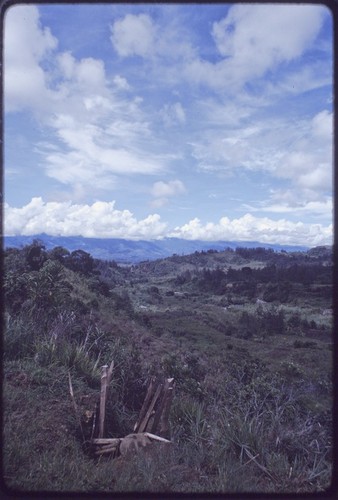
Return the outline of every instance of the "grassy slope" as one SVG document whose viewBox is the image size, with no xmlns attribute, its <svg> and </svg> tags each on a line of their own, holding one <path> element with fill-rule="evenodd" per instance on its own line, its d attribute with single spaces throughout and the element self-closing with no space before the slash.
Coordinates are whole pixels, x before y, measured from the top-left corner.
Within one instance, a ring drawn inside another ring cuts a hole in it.
<svg viewBox="0 0 338 500">
<path fill-rule="evenodd" d="M 68 296 L 81 311 L 72 323 L 60 315 L 68 308 L 64 306 L 46 328 L 38 331 L 36 320 L 20 314 L 11 316 L 5 338 L 4 389 L 4 471 L 7 487 L 21 490 L 102 491 L 148 490 L 163 491 L 321 491 L 330 484 L 331 409 L 331 352 L 330 318 L 321 315 L 324 301 L 310 305 L 299 297 L 298 304 L 283 304 L 287 320 L 297 311 L 301 317 L 314 317 L 325 328 L 316 330 L 314 338 L 290 327 L 285 335 L 270 335 L 242 338 L 240 318 L 244 311 L 257 316 L 255 298 L 225 311 L 221 296 L 199 290 L 190 282 L 178 286 L 175 279 L 179 274 L 208 266 L 241 267 L 250 263 L 230 253 L 171 259 L 134 267 L 133 271 L 114 269 L 114 284 L 110 297 L 99 295 L 85 277 L 65 269 L 62 277 L 73 287 Z M 177 387 L 171 415 L 173 443 L 169 448 L 134 457 L 129 463 L 108 459 L 94 460 L 84 452 L 79 427 L 69 394 L 68 371 L 72 374 L 74 391 L 81 415 L 92 409 L 99 390 L 99 367 L 113 358 L 116 365 L 108 410 L 109 422 L 108 435 L 121 436 L 131 431 L 144 397 L 148 375 L 155 373 L 175 376 Z M 64 332 L 59 341 L 52 340 L 52 331 Z M 251 262 L 250 266 L 262 267 L 262 262 Z M 130 301 L 123 295 L 127 290 Z"/>
</svg>

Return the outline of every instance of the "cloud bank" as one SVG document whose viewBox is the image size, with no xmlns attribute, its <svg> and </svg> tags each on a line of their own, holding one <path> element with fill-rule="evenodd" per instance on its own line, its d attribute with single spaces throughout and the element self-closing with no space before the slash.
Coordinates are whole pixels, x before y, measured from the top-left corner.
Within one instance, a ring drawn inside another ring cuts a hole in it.
<svg viewBox="0 0 338 500">
<path fill-rule="evenodd" d="M 91 205 L 72 204 L 68 202 L 44 202 L 41 197 L 32 198 L 31 202 L 21 208 L 14 208 L 5 203 L 4 217 L 5 235 L 33 235 L 43 233 L 63 236 L 80 235 L 86 237 L 117 238 L 134 239 L 160 239 L 166 237 L 172 237 L 193 240 L 205 240 L 209 241 L 224 240 L 259 241 L 263 243 L 277 243 L 312 246 L 332 244 L 332 224 L 327 226 L 319 224 L 306 224 L 302 222 L 291 222 L 284 219 L 274 220 L 266 217 L 262 218 L 247 214 L 237 219 L 221 218 L 218 223 L 209 222 L 204 224 L 197 218 L 191 220 L 187 223 L 172 229 L 168 228 L 168 224 L 161 221 L 159 214 L 151 214 L 141 220 L 137 220 L 129 210 L 118 210 L 115 206 L 115 202 L 96 202 Z"/>
</svg>

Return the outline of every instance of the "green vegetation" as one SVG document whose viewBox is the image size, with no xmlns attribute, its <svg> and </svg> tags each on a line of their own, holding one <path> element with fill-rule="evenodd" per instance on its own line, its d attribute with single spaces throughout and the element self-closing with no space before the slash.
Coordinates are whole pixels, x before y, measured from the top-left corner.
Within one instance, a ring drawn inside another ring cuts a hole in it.
<svg viewBox="0 0 338 500">
<path fill-rule="evenodd" d="M 21 250 L 7 249 L 4 253 L 4 288 L 5 310 L 3 410 L 4 441 L 3 458 L 4 479 L 8 488 L 20 491 L 78 491 L 85 492 L 148 491 L 165 492 L 314 492 L 327 490 L 331 485 L 332 442 L 332 257 L 327 248 L 314 249 L 306 253 L 278 253 L 260 248 L 202 252 L 129 266 L 97 260 L 80 250 L 71 253 L 60 247 L 47 252 L 39 240 Z M 154 375 L 175 377 L 176 387 L 170 418 L 172 444 L 156 446 L 127 460 L 108 457 L 93 459 L 85 445 L 91 432 L 87 424 L 100 389 L 100 366 L 115 362 L 107 409 L 107 436 L 121 437 L 131 432 L 143 402 L 149 378 Z M 82 422 L 81 426 L 73 407 L 68 385 L 69 372 Z"/>
</svg>

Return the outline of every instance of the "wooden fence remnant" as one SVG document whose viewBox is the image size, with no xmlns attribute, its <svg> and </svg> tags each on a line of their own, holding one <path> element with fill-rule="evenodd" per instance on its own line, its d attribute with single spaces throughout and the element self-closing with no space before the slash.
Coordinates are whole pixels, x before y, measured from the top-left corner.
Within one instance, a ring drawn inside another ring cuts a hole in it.
<svg viewBox="0 0 338 500">
<path fill-rule="evenodd" d="M 134 432 L 143 432 L 147 431 L 156 434 L 168 437 L 170 433 L 169 426 L 169 413 L 173 395 L 174 385 L 174 378 L 169 378 L 165 379 L 164 384 L 153 378 L 150 382 L 144 403 L 141 410 L 139 418 L 134 427 Z"/>
<path fill-rule="evenodd" d="M 152 377 L 149 383 L 144 401 L 137 421 L 134 426 L 132 433 L 124 437 L 112 438 L 104 437 L 106 426 L 106 406 L 109 386 L 111 381 L 114 365 L 113 360 L 109 367 L 105 365 L 101 367 L 101 384 L 100 395 L 95 409 L 92 413 L 92 425 L 90 441 L 90 447 L 93 452 L 94 456 L 97 456 L 109 454 L 115 457 L 119 455 L 123 456 L 142 449 L 155 442 L 170 443 L 169 418 L 170 408 L 173 396 L 174 384 L 174 378 L 168 378 L 162 381 L 158 378 Z M 77 408 L 69 373 L 69 380 L 70 392 L 74 407 L 78 416 Z"/>
</svg>

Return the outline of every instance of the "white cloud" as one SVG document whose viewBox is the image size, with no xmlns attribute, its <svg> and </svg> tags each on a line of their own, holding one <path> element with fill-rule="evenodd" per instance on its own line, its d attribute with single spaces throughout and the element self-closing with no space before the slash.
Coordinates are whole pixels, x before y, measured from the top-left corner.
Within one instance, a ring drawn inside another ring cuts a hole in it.
<svg viewBox="0 0 338 500">
<path fill-rule="evenodd" d="M 115 49 L 120 56 L 126 57 L 135 55 L 145 57 L 150 55 L 153 51 L 154 47 L 155 27 L 151 19 L 148 15 L 144 14 L 137 15 L 127 14 L 124 18 L 115 22 L 111 27 L 111 41 Z"/>
<path fill-rule="evenodd" d="M 293 95 L 297 95 L 327 86 L 332 86 L 332 66 L 327 59 L 322 58 L 307 64 L 306 63 L 302 66 L 298 66 L 294 69 L 291 69 L 283 74 L 282 74 L 273 82 L 267 82 L 265 86 L 265 92 L 270 98 L 278 96 L 284 96 L 288 94 Z"/>
<path fill-rule="evenodd" d="M 332 244 L 332 224 L 328 226 L 324 226 L 320 224 L 308 224 L 301 222 L 293 222 L 282 219 L 276 221 L 265 217 L 261 218 L 255 217 L 250 214 L 247 214 L 240 218 L 231 220 L 226 217 L 222 217 L 218 223 L 209 222 L 203 225 L 198 218 L 193 219 L 183 226 L 175 228 L 168 236 L 193 240 L 219 240 L 258 241 L 264 243 L 271 243 L 288 244 L 312 246 L 328 244 Z"/>
<path fill-rule="evenodd" d="M 165 175 L 184 179 L 188 169 L 203 169 L 211 187 L 212 177 L 218 181 L 222 174 L 246 173 L 240 178 L 255 179 L 274 187 L 275 192 L 257 208 L 287 214 L 293 209 L 303 217 L 313 213 L 316 221 L 329 212 L 332 186 L 332 113 L 324 109 L 311 117 L 312 109 L 304 99 L 288 110 L 289 96 L 329 84 L 329 55 L 317 42 L 326 9 L 318 5 L 241 5 L 230 7 L 227 17 L 213 24 L 211 40 L 206 40 L 207 32 L 197 33 L 187 24 L 188 10 L 183 16 L 169 15 L 171 7 L 152 18 L 146 14 L 117 17 L 111 27 L 111 40 L 116 52 L 112 50 L 105 66 L 103 59 L 88 57 L 99 53 L 100 48 L 86 42 L 82 59 L 69 52 L 58 50 L 58 41 L 49 29 L 40 24 L 38 8 L 31 6 L 12 7 L 7 13 L 5 23 L 5 99 L 7 112 L 28 110 L 38 117 L 39 131 L 35 128 L 29 136 L 38 138 L 31 148 L 41 154 L 40 169 L 48 176 L 65 185 L 74 192 L 77 200 L 93 199 L 93 185 L 96 190 L 94 196 L 100 197 L 100 190 L 119 189 L 119 176 L 131 175 L 139 182 L 139 175 Z M 177 181 L 155 183 L 151 191 L 153 207 L 160 207 L 184 192 L 184 183 Z M 198 57 L 197 39 L 207 42 L 201 53 L 205 59 Z M 300 58 L 310 48 L 315 46 L 315 52 Z M 325 55 L 324 60 L 312 61 L 313 56 Z M 141 56 L 130 61 L 119 59 L 124 57 Z M 201 228 L 213 233 L 213 225 Z M 53 188 L 55 193 L 61 185 L 54 183 Z M 197 170 L 195 186 L 200 181 Z M 12 169 L 21 166 L 11 162 Z M 63 39 L 59 44 L 65 51 Z M 177 165 L 177 173 L 170 170 Z"/>
<path fill-rule="evenodd" d="M 173 197 L 185 193 L 186 189 L 182 181 L 178 180 L 173 180 L 166 183 L 162 181 L 155 182 L 152 187 L 151 192 L 152 196 L 155 198 L 151 205 L 158 208 L 168 203 L 170 197 Z"/>
<path fill-rule="evenodd" d="M 86 92 L 93 90 L 97 91 L 100 87 L 104 88 L 105 84 L 105 71 L 103 61 L 91 58 L 83 58 L 76 66 L 76 79 L 80 86 L 84 88 Z"/>
<path fill-rule="evenodd" d="M 117 88 L 120 90 L 128 91 L 131 90 L 131 87 L 128 82 L 127 79 L 119 75 L 116 75 L 113 79 L 113 81 Z"/>
<path fill-rule="evenodd" d="M 315 193 L 322 193 L 328 191 L 332 191 L 333 179 L 333 115 L 326 110 L 317 114 L 307 123 L 303 127 L 303 134 L 298 137 L 289 147 L 288 151 L 280 152 L 275 173 L 280 177 L 290 179 L 294 185 L 304 190 L 310 189 Z"/>
<path fill-rule="evenodd" d="M 326 144 L 330 146 L 332 141 L 333 127 L 333 117 L 331 113 L 326 110 L 324 110 L 315 115 L 312 121 L 312 128 L 313 136 L 319 139 L 325 139 Z"/>
<path fill-rule="evenodd" d="M 26 206 L 19 208 L 14 208 L 5 203 L 4 217 L 5 235 L 32 235 L 44 232 L 51 235 L 60 235 L 64 236 L 79 235 L 90 237 L 138 239 L 155 239 L 162 236 L 166 227 L 165 223 L 161 222 L 159 215 L 153 214 L 141 220 L 137 220 L 129 210 L 119 210 L 115 208 L 115 202 L 96 202 L 91 205 L 70 204 L 72 202 L 44 202 L 40 197 L 32 199 Z"/>
<path fill-rule="evenodd" d="M 194 59 L 197 53 L 197 48 L 193 46 L 190 40 L 189 30 L 187 30 L 185 22 L 181 22 L 179 16 L 172 15 L 174 6 L 167 6 L 163 8 L 167 10 L 162 19 L 158 18 L 155 21 L 149 14 L 128 14 L 124 17 L 115 21 L 111 26 L 111 37 L 110 39 L 115 50 L 120 57 L 127 57 L 138 56 L 152 62 L 153 66 L 147 66 L 147 71 L 151 70 L 157 81 L 176 82 L 181 79 L 181 70 L 185 63 Z"/>
<path fill-rule="evenodd" d="M 250 71 L 262 73 L 277 63 L 291 60 L 300 56 L 314 40 L 318 34 L 323 22 L 323 9 L 317 6 L 291 5 L 246 5 L 235 5 L 230 9 L 226 18 L 214 23 L 212 32 L 217 48 L 222 56 L 234 58 L 235 62 L 250 66 Z"/>
<path fill-rule="evenodd" d="M 132 124 L 128 121 L 120 121 L 112 122 L 103 118 L 101 124 L 87 123 L 78 120 L 71 115 L 55 115 L 51 123 L 59 140 L 59 144 L 50 149 L 48 141 L 40 145 L 38 149 L 42 157 L 42 165 L 48 176 L 64 184 L 85 186 L 89 188 L 94 185 L 96 189 L 108 190 L 115 187 L 117 176 L 138 174 L 147 175 L 155 174 L 165 170 L 168 159 L 164 155 L 148 152 L 137 145 L 138 139 L 151 140 L 147 122 L 141 122 Z M 110 104 L 98 97 L 85 100 L 89 113 L 94 114 L 98 106 L 104 115 L 106 107 Z"/>
<path fill-rule="evenodd" d="M 152 190 L 152 195 L 156 197 L 170 196 L 174 196 L 178 194 L 184 193 L 186 191 L 185 188 L 184 184 L 179 180 L 174 180 L 167 183 L 166 183 L 162 181 L 157 181 L 159 182 L 154 183 Z"/>
<path fill-rule="evenodd" d="M 214 63 L 197 57 L 190 61 L 185 70 L 185 75 L 190 81 L 203 83 L 215 88 L 236 92 L 246 83 L 262 77 L 269 71 L 276 69 L 277 65 L 288 63 L 298 58 L 312 46 L 322 27 L 326 11 L 325 7 L 314 5 L 262 5 L 238 4 L 231 7 L 226 17 L 213 23 L 212 34 L 217 48 L 222 59 Z"/>
<path fill-rule="evenodd" d="M 332 220 L 333 210 L 333 201 L 332 197 L 318 197 L 318 199 L 311 199 L 312 191 L 303 198 L 299 196 L 297 196 L 295 192 L 290 190 L 274 190 L 269 200 L 259 203 L 258 206 L 244 205 L 252 212 L 263 212 L 291 214 L 294 216 L 300 216 L 304 217 L 304 215 L 318 218 L 323 217 L 327 220 Z"/>
<path fill-rule="evenodd" d="M 46 74 L 39 65 L 44 58 L 50 56 L 57 47 L 57 41 L 48 28 L 42 28 L 39 21 L 38 7 L 19 5 L 9 8 L 5 16 L 4 33 L 4 77 L 5 103 L 6 111 L 15 111 L 32 106 L 40 109 L 45 99 L 49 98 L 48 94 Z"/>
<path fill-rule="evenodd" d="M 89 57 L 90 58 L 84 58 L 78 61 L 74 58 L 70 52 L 59 53 L 56 59 L 57 63 L 63 79 L 68 80 L 73 80 L 73 86 L 75 83 L 78 87 L 78 90 L 83 89 L 86 94 L 93 91 L 97 92 L 106 87 L 105 69 L 103 61 Z"/>
<path fill-rule="evenodd" d="M 186 113 L 181 103 L 177 102 L 173 104 L 167 104 L 161 109 L 160 113 L 166 126 L 170 126 L 179 124 L 183 125 L 186 121 Z"/>
<path fill-rule="evenodd" d="M 38 114 L 40 124 L 45 125 L 44 140 L 34 146 L 35 151 L 39 151 L 41 159 L 40 166 L 48 176 L 64 184 L 71 185 L 76 192 L 86 194 L 86 190 L 94 185 L 97 190 L 115 189 L 118 176 L 136 174 L 149 175 L 165 171 L 170 157 L 162 152 L 157 154 L 153 151 L 160 148 L 154 142 L 150 125 L 141 109 L 143 98 L 136 96 L 125 98 L 121 92 L 131 89 L 126 79 L 119 74 L 107 79 L 104 61 L 90 57 L 77 59 L 68 51 L 60 53 L 56 51 L 57 41 L 48 29 L 41 27 L 37 7 L 11 8 L 6 17 L 6 60 L 5 73 L 7 80 L 5 91 L 6 111 L 18 111 L 28 107 L 34 114 Z M 141 16 L 139 22 L 147 24 L 145 18 Z M 27 78 L 19 72 L 27 71 Z M 177 113 L 179 117 L 183 110 L 177 109 Z"/>
<path fill-rule="evenodd" d="M 235 175 L 239 172 L 266 174 L 267 182 L 272 183 L 275 191 L 274 199 L 267 202 L 266 206 L 275 205 L 275 201 L 280 208 L 284 206 L 286 212 L 298 203 L 310 207 L 312 202 L 317 202 L 324 199 L 332 193 L 333 179 L 333 115 L 327 110 L 323 110 L 309 119 L 292 120 L 283 118 L 270 118 L 255 120 L 253 125 L 253 118 L 249 121 L 245 118 L 235 126 L 224 124 L 199 132 L 194 141 L 190 143 L 192 154 L 195 159 L 199 169 L 213 173 L 221 173 L 225 175 Z M 293 193 L 290 199 L 284 199 L 282 205 L 276 195 L 281 196 L 283 192 Z M 284 181 L 283 190 L 279 189 L 277 184 Z"/>
<path fill-rule="evenodd" d="M 223 216 L 217 223 L 209 222 L 204 224 L 197 218 L 191 220 L 187 223 L 171 231 L 167 229 L 167 224 L 163 222 L 158 214 L 152 214 L 141 220 L 137 220 L 129 210 L 119 210 L 115 208 L 115 202 L 96 202 L 91 205 L 83 204 L 73 204 L 69 202 L 44 202 L 41 197 L 32 198 L 31 202 L 21 208 L 14 208 L 5 203 L 4 210 L 4 233 L 9 236 L 18 234 L 27 235 L 32 235 L 44 232 L 51 235 L 60 235 L 64 236 L 79 235 L 90 237 L 138 239 L 155 239 L 167 236 L 193 240 L 197 239 L 210 241 L 221 240 L 258 241 L 264 243 L 279 243 L 312 246 L 328 244 L 332 244 L 332 224 L 325 226 L 318 224 L 306 224 L 302 222 L 291 222 L 285 219 L 275 220 L 266 217 L 260 218 L 247 214 L 240 218 L 231 220 Z"/>
</svg>

